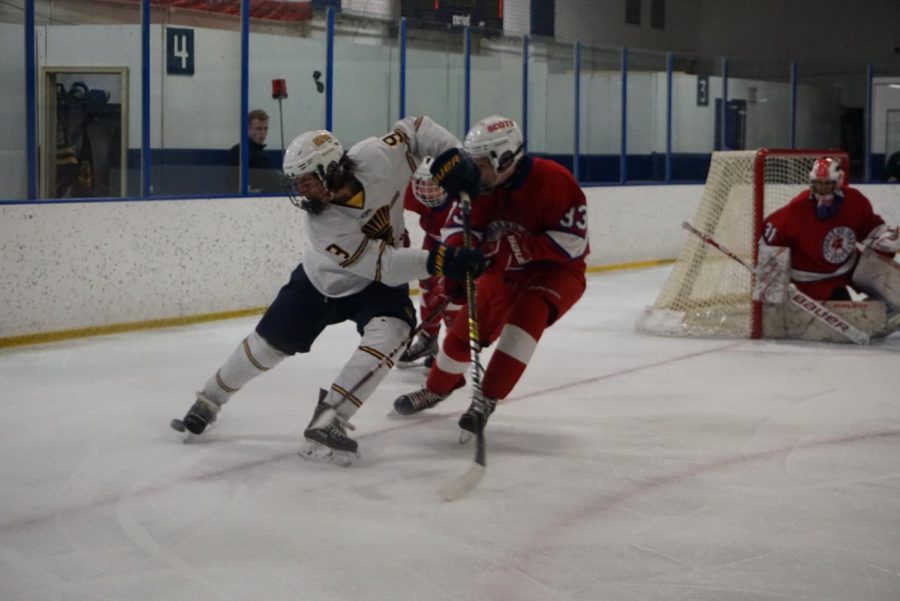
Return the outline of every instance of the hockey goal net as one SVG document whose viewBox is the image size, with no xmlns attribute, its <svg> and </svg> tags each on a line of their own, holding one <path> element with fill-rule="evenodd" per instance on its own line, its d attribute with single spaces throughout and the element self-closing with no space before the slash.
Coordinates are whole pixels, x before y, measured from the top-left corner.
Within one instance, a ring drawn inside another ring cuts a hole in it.
<svg viewBox="0 0 900 601">
<path fill-rule="evenodd" d="M 714 152 L 701 200 L 690 223 L 751 265 L 756 265 L 757 246 L 764 217 L 784 205 L 809 185 L 809 173 L 815 159 L 824 156 L 838 157 L 848 175 L 849 159 L 842 151 L 764 149 L 756 151 Z M 637 330 L 647 333 L 675 336 L 721 337 L 760 337 L 762 329 L 761 305 L 752 299 L 753 276 L 749 270 L 693 235 L 688 235 L 668 279 L 654 304 L 646 309 L 638 321 Z"/>
</svg>

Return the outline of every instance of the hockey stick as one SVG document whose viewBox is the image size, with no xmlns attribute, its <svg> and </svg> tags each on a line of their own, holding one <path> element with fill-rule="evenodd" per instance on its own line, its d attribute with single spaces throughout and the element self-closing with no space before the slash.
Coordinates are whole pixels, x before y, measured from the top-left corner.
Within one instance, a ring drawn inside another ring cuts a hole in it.
<svg viewBox="0 0 900 601">
<path fill-rule="evenodd" d="M 841 334 L 856 344 L 863 345 L 869 344 L 870 338 L 868 334 L 858 329 L 817 301 L 798 290 L 793 283 L 789 283 L 789 299 L 793 304 L 825 325 Z M 687 222 L 683 222 L 682 227 L 725 255 L 739 263 L 755 275 L 756 270 L 753 266 L 731 251 L 717 242 L 714 238 L 705 234 Z"/>
<path fill-rule="evenodd" d="M 482 426 L 476 433 L 476 449 L 473 463 L 469 467 L 463 474 L 443 484 L 440 488 L 440 493 L 445 500 L 454 501 L 463 497 L 476 487 L 484 476 L 486 465 L 485 437 Z M 476 292 L 475 279 L 470 269 L 466 275 L 465 286 L 466 290 L 469 333 L 470 353 L 472 365 L 472 376 L 473 398 L 481 398 L 481 382 L 483 371 L 480 359 L 481 346 L 476 305 Z M 471 202 L 468 193 L 460 192 L 460 205 L 463 221 L 464 246 L 468 248 L 473 247 L 470 225 Z"/>
<path fill-rule="evenodd" d="M 414 328 L 410 332 L 397 346 L 386 355 L 358 381 L 355 385 L 342 395 L 341 399 L 336 404 L 333 409 L 335 412 L 340 406 L 369 380 L 390 360 L 403 349 L 426 327 L 439 318 L 446 307 L 449 303 L 449 299 L 446 299 L 436 308 L 420 323 Z M 185 432 L 186 430 L 182 419 L 174 418 L 170 423 L 170 427 L 177 432 Z M 351 430 L 355 429 L 349 422 L 345 425 Z"/>
</svg>

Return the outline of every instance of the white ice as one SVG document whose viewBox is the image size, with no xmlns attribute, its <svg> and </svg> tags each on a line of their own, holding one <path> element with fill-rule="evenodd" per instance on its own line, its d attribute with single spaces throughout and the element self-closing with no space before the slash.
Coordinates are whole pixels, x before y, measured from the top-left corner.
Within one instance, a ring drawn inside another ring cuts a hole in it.
<svg viewBox="0 0 900 601">
<path fill-rule="evenodd" d="M 387 418 L 393 398 L 422 384 L 424 371 L 394 371 L 354 419 L 362 457 L 348 469 L 302 459 L 296 455 L 319 388 L 328 384 L 359 339 L 348 324 L 327 329 L 310 354 L 293 358 L 246 386 L 223 410 L 206 443 L 184 444 L 167 423 L 185 413 L 196 391 L 257 321 L 252 318 L 14 349 L 0 352 L 0 600 L 68 600 L 539 601 L 898 601 L 900 585 L 900 335 L 867 347 L 791 342 L 660 338 L 637 334 L 632 326 L 642 308 L 653 301 L 669 271 L 666 267 L 590 276 L 586 295 L 570 314 L 546 333 L 522 381 L 495 413 L 487 432 L 487 473 L 479 487 L 462 500 L 448 504 L 436 492 L 442 483 L 467 469 L 474 448 L 457 444 L 456 418 L 469 402 L 464 389 L 421 418 Z"/>
</svg>

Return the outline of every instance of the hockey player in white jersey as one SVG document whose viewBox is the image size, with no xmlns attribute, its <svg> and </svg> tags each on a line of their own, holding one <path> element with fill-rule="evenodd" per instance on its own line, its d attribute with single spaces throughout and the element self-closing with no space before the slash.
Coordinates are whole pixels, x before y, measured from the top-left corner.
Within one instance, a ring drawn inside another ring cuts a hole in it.
<svg viewBox="0 0 900 601">
<path fill-rule="evenodd" d="M 320 391 L 313 418 L 303 434 L 310 445 L 300 453 L 311 456 L 329 456 L 345 464 L 357 453 L 358 443 L 347 435 L 348 422 L 394 364 L 390 352 L 402 350 L 416 321 L 407 282 L 435 275 L 464 280 L 467 269 L 479 274 L 487 265 L 481 251 L 439 245 L 429 251 L 403 247 L 401 239 L 404 232 L 403 194 L 419 158 L 461 146 L 456 137 L 427 117 L 409 117 L 397 122 L 393 131 L 382 137 L 364 139 L 345 152 L 333 134 L 324 130 L 306 132 L 293 140 L 284 154 L 283 169 L 292 203 L 306 211 L 306 243 L 302 260 L 254 329 L 241 343 L 203 387 L 183 420 L 173 420 L 173 429 L 199 434 L 212 422 L 228 399 L 251 379 L 276 366 L 287 356 L 306 352 L 327 325 L 353 320 L 362 338 L 359 345 L 329 388 Z"/>
</svg>

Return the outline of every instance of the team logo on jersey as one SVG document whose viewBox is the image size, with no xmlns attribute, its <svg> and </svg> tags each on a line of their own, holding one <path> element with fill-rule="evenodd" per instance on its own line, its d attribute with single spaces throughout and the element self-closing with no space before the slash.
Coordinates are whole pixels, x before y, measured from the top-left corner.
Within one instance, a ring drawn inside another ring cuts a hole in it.
<svg viewBox="0 0 900 601">
<path fill-rule="evenodd" d="M 514 221 L 496 220 L 488 224 L 484 237 L 487 242 L 495 242 L 509 233 L 513 233 L 521 235 L 525 235 L 529 234 L 528 230 L 522 225 Z"/>
<path fill-rule="evenodd" d="M 854 232 L 849 227 L 837 227 L 828 232 L 823 243 L 823 254 L 825 258 L 829 263 L 837 265 L 843 264 L 851 256 L 855 249 L 855 244 L 856 240 Z"/>
</svg>

